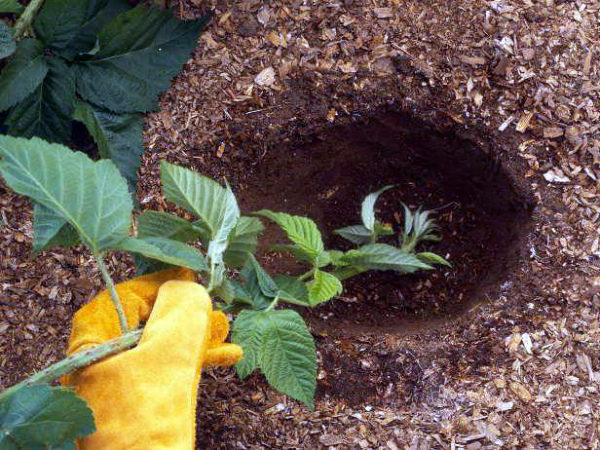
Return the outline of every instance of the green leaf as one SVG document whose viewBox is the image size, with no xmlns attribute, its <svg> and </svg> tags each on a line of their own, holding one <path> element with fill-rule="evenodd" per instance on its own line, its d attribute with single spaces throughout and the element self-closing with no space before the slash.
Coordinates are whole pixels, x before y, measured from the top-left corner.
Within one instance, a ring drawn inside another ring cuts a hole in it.
<svg viewBox="0 0 600 450">
<path fill-rule="evenodd" d="M 48 67 L 43 57 L 43 46 L 40 41 L 33 39 L 24 39 L 19 42 L 15 53 L 2 70 L 0 77 L 0 111 L 5 111 L 23 100 L 37 88 L 45 77 L 48 71 Z"/>
<path fill-rule="evenodd" d="M 68 222 L 59 215 L 44 206 L 34 203 L 34 218 L 33 222 L 34 236 L 32 249 L 32 253 L 36 254 L 49 248 L 57 246 L 69 247 L 79 244 L 80 240 L 78 234 Z"/>
<path fill-rule="evenodd" d="M 288 238 L 310 257 L 312 262 L 316 261 L 317 257 L 324 251 L 324 247 L 321 235 L 315 222 L 308 218 L 304 217 L 275 212 L 268 210 L 262 210 L 254 213 L 267 218 L 277 223 L 286 233 Z"/>
<path fill-rule="evenodd" d="M 252 295 L 248 292 L 246 288 L 240 281 L 236 280 L 229 280 L 232 285 L 233 285 L 235 292 L 234 300 L 251 306 L 253 303 L 253 299 Z"/>
<path fill-rule="evenodd" d="M 340 260 L 341 264 L 353 265 L 357 266 L 363 270 L 392 270 L 404 273 L 411 273 L 420 270 L 427 270 L 433 268 L 429 265 L 424 263 L 413 254 L 406 252 L 387 244 L 378 243 L 364 246 L 357 249 L 348 251 Z"/>
<path fill-rule="evenodd" d="M 438 230 L 437 224 L 436 226 L 434 219 L 430 218 L 434 211 L 426 210 L 422 211 L 420 206 L 414 214 L 413 223 L 413 233 L 418 241 L 430 240 L 435 241 L 441 240 L 437 234 Z"/>
<path fill-rule="evenodd" d="M 104 27 L 98 35 L 99 43 L 99 51 L 89 59 L 76 65 L 78 93 L 87 101 L 116 112 L 145 112 L 157 109 L 157 102 L 159 94 L 169 87 L 171 80 L 179 71 L 197 45 L 197 37 L 208 21 L 209 15 L 195 21 L 182 22 L 175 19 L 170 12 L 140 5 L 135 8 L 120 14 Z"/>
<path fill-rule="evenodd" d="M 367 271 L 368 269 L 356 266 L 350 265 L 345 265 L 339 266 L 331 273 L 340 280 L 344 280 L 355 276 Z"/>
<path fill-rule="evenodd" d="M 393 185 L 388 185 L 375 192 L 369 194 L 365 198 L 362 203 L 361 210 L 361 215 L 364 226 L 370 231 L 374 231 L 375 221 L 375 213 L 374 209 L 376 201 L 381 194 L 393 187 Z"/>
<path fill-rule="evenodd" d="M 374 235 L 374 231 L 369 230 L 365 226 L 361 225 L 354 225 L 335 230 L 334 233 L 338 234 L 348 240 L 355 244 L 360 245 L 368 243 Z"/>
<path fill-rule="evenodd" d="M 73 392 L 62 388 L 45 385 L 22 387 L 0 404 L 0 448 L 8 449 L 74 448 L 75 440 L 96 431 L 92 412 L 84 400 L 79 397 Z"/>
<path fill-rule="evenodd" d="M 337 265 L 340 259 L 343 257 L 344 253 L 344 252 L 337 250 L 329 250 L 328 253 L 332 264 Z"/>
<path fill-rule="evenodd" d="M 209 178 L 182 167 L 176 166 L 161 160 L 161 180 L 164 194 L 166 199 L 186 209 L 200 218 L 210 231 L 210 241 L 208 249 L 208 254 L 212 262 L 219 263 L 223 253 L 227 247 L 228 236 L 236 225 L 241 213 L 234 195 L 229 187 L 225 188 Z"/>
<path fill-rule="evenodd" d="M 186 242 L 198 239 L 205 233 L 205 230 L 200 229 L 196 226 L 188 221 L 173 214 L 156 211 L 144 211 L 137 219 L 138 235 L 140 238 L 153 237 L 163 237 L 183 242 Z"/>
<path fill-rule="evenodd" d="M 119 245 L 118 249 L 140 254 L 148 258 L 154 259 L 169 264 L 179 266 L 186 267 L 199 272 L 209 270 L 206 262 L 201 252 L 195 248 L 181 242 L 166 238 L 157 237 L 139 238 L 125 238 Z"/>
<path fill-rule="evenodd" d="M 84 15 L 85 22 L 79 27 L 76 34 L 70 39 L 65 47 L 58 50 L 59 55 L 71 61 L 78 56 L 83 57 L 87 54 L 93 54 L 95 49 L 99 49 L 98 32 L 119 14 L 132 8 L 127 0 L 87 0 L 87 9 Z M 70 0 L 66 3 L 77 2 L 80 0 Z"/>
<path fill-rule="evenodd" d="M 273 298 L 278 296 L 280 292 L 280 288 L 269 275 L 264 270 L 253 255 L 249 254 L 248 257 L 248 263 L 253 269 L 256 275 L 256 278 L 261 291 L 264 295 L 270 298 Z"/>
<path fill-rule="evenodd" d="M 212 296 L 217 296 L 224 300 L 227 303 L 232 303 L 236 297 L 237 292 L 236 287 L 230 279 L 224 278 L 221 284 L 217 287 L 211 292 Z"/>
<path fill-rule="evenodd" d="M 23 6 L 18 2 L 15 0 L 0 0 L 0 14 L 11 13 L 19 13 L 23 10 Z"/>
<path fill-rule="evenodd" d="M 283 291 L 292 297 L 299 301 L 304 303 L 308 306 L 309 305 L 308 292 L 305 283 L 299 280 L 295 277 L 284 275 L 275 275 L 273 279 L 275 283 L 278 287 L 280 291 Z"/>
<path fill-rule="evenodd" d="M 154 259 L 144 257 L 143 255 L 135 253 L 131 255 L 136 268 L 136 272 L 137 276 L 140 276 L 153 273 L 175 267 L 174 266 Z"/>
<path fill-rule="evenodd" d="M 73 111 L 73 101 L 75 97 L 75 82 L 73 74 L 61 58 L 52 57 L 47 60 L 48 72 L 41 85 L 31 94 L 14 108 L 7 119 L 10 134 L 26 137 L 36 136 L 55 142 L 68 142 L 71 134 L 71 115 Z"/>
<path fill-rule="evenodd" d="M 323 251 L 317 258 L 314 264 L 316 268 L 321 268 L 327 266 L 332 263 L 331 257 L 328 251 Z"/>
<path fill-rule="evenodd" d="M 262 295 L 262 291 L 258 283 L 258 279 L 253 265 L 250 261 L 247 261 L 244 267 L 240 272 L 241 277 L 245 280 L 244 288 L 250 295 L 252 297 L 258 294 Z"/>
<path fill-rule="evenodd" d="M 270 250 L 290 253 L 300 261 L 305 263 L 312 264 L 316 261 L 311 254 L 305 251 L 301 248 L 295 245 L 288 245 L 277 244 L 269 246 Z"/>
<path fill-rule="evenodd" d="M 37 15 L 33 24 L 36 36 L 49 48 L 55 50 L 64 48 L 76 37 L 84 24 L 95 15 L 108 2 L 105 0 L 45 0 L 44 4 Z"/>
<path fill-rule="evenodd" d="M 261 294 L 254 296 L 253 300 L 252 301 L 252 309 L 258 311 L 263 311 L 267 309 L 271 304 L 272 300 Z"/>
<path fill-rule="evenodd" d="M 116 114 L 93 106 L 86 102 L 76 101 L 73 119 L 83 123 L 96 143 L 101 157 L 110 159 L 114 162 L 128 182 L 133 192 L 137 183 L 137 175 L 144 149 L 142 142 L 143 124 L 143 115 L 136 113 L 130 113 Z"/>
<path fill-rule="evenodd" d="M 46 0 L 34 22 L 34 28 L 37 36 L 46 46 L 71 61 L 77 54 L 89 51 L 93 48 L 97 40 L 97 33 L 118 14 L 131 8 L 126 0 Z"/>
<path fill-rule="evenodd" d="M 402 203 L 402 205 L 404 212 L 404 222 L 403 235 L 405 241 L 410 233 L 411 234 L 412 229 L 413 225 L 414 219 L 413 215 L 410 209 L 406 204 Z"/>
<path fill-rule="evenodd" d="M 249 274 L 250 270 L 254 272 L 256 278 L 256 282 L 260 289 L 260 293 L 265 297 L 272 299 L 276 297 L 293 302 L 299 300 L 296 296 L 282 289 L 260 265 L 254 256 L 248 253 L 248 261 L 246 266 L 243 271 L 243 275 L 246 279 L 249 292 L 256 293 L 255 286 L 254 288 L 252 278 Z M 264 302 L 259 302 L 259 308 L 263 308 Z"/>
<path fill-rule="evenodd" d="M 262 347 L 264 327 L 267 313 L 260 311 L 242 310 L 235 320 L 232 327 L 232 342 L 242 347 L 244 356 L 235 366 L 238 375 L 242 380 L 252 373 L 255 369 L 259 367 Z"/>
<path fill-rule="evenodd" d="M 426 210 L 423 211 L 420 206 L 413 214 L 405 204 L 403 204 L 404 212 L 404 228 L 402 238 L 402 248 L 408 251 L 412 251 L 421 241 L 431 241 L 438 242 L 442 240 L 439 234 L 439 229 L 434 219 L 430 217 L 434 211 Z"/>
<path fill-rule="evenodd" d="M 316 387 L 316 354 L 314 341 L 303 319 L 295 310 L 278 310 L 267 312 L 265 322 L 262 328 L 262 346 L 259 364 L 269 384 L 278 390 L 304 403 L 312 409 L 314 405 L 314 395 Z"/>
<path fill-rule="evenodd" d="M 3 21 L 0 21 L 0 59 L 6 58 L 14 53 L 16 49 L 16 44 L 14 40 L 12 35 L 11 30 Z"/>
<path fill-rule="evenodd" d="M 264 227 L 259 219 L 251 217 L 241 216 L 235 227 L 230 234 L 228 240 L 228 245 L 223 257 L 225 264 L 234 268 L 240 268 L 244 266 L 248 258 L 248 253 L 255 253 L 258 243 L 258 236 L 264 229 Z"/>
<path fill-rule="evenodd" d="M 421 252 L 416 255 L 418 258 L 427 263 L 433 263 L 440 264 L 445 266 L 452 267 L 452 265 L 444 258 L 434 253 L 430 252 Z"/>
<path fill-rule="evenodd" d="M 224 201 L 221 205 L 223 213 L 219 220 L 218 228 L 213 232 L 208 247 L 207 254 L 213 264 L 223 264 L 223 254 L 227 249 L 229 242 L 229 237 L 238 222 L 240 215 L 240 211 L 235 196 L 227 184 Z"/>
<path fill-rule="evenodd" d="M 25 195 L 59 215 L 74 227 L 85 244 L 96 254 L 112 248 L 128 236 L 133 205 L 125 182 L 112 162 L 105 160 L 94 162 L 81 152 L 74 152 L 61 145 L 48 143 L 38 138 L 26 139 L 0 135 L 0 170 L 7 184 L 17 193 Z"/>
<path fill-rule="evenodd" d="M 241 273 L 241 274 L 245 281 L 244 289 L 248 294 L 251 302 L 252 309 L 257 310 L 265 310 L 271 303 L 273 297 L 266 296 L 261 289 L 256 272 L 251 262 L 248 260 Z"/>
<path fill-rule="evenodd" d="M 320 270 L 315 270 L 314 279 L 308 283 L 309 302 L 312 307 L 331 299 L 335 296 L 341 294 L 343 288 L 340 280 L 331 274 Z"/>
</svg>

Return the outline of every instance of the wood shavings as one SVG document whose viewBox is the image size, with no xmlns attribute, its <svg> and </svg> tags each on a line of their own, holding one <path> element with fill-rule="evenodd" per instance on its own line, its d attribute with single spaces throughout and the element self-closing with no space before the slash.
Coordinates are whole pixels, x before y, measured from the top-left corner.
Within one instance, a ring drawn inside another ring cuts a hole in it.
<svg viewBox="0 0 600 450">
<path fill-rule="evenodd" d="M 532 118 L 534 114 L 533 112 L 529 112 L 522 115 L 516 126 L 517 131 L 522 133 L 526 131 Z"/>
<path fill-rule="evenodd" d="M 460 55 L 459 58 L 462 61 L 468 64 L 475 66 L 482 65 L 486 64 L 486 58 L 482 57 L 473 57 L 465 55 Z"/>
<path fill-rule="evenodd" d="M 556 138 L 563 136 L 564 132 L 563 128 L 557 127 L 545 127 L 543 133 L 545 138 L 553 139 Z"/>
<path fill-rule="evenodd" d="M 272 86 L 275 82 L 275 70 L 271 67 L 267 67 L 260 72 L 254 79 L 254 81 L 257 85 L 264 86 Z"/>
<path fill-rule="evenodd" d="M 207 8 L 216 12 L 195 53 L 161 101 L 161 111 L 146 115 L 146 149 L 138 195 L 145 208 L 168 210 L 158 184 L 158 159 L 166 158 L 218 178 L 234 163 L 259 168 L 268 144 L 310 135 L 314 122 L 330 126 L 330 110 L 336 110 L 335 127 L 381 108 L 402 110 L 414 115 L 439 115 L 462 133 L 469 133 L 524 166 L 524 174 L 511 174 L 533 190 L 536 217 L 518 274 L 507 289 L 450 326 L 421 331 L 413 337 L 399 334 L 350 337 L 365 361 L 376 361 L 386 352 L 385 364 L 396 364 L 394 381 L 374 371 L 380 402 L 369 411 L 332 396 L 327 385 L 320 384 L 314 413 L 268 388 L 261 376 L 253 375 L 242 383 L 231 370 L 206 371 L 200 389 L 198 448 L 320 448 L 322 435 L 343 436 L 338 448 L 491 448 L 501 441 L 504 448 L 588 448 L 598 441 L 595 407 L 600 401 L 598 390 L 598 287 L 591 283 L 599 277 L 598 258 L 600 143 L 596 126 L 600 117 L 597 82 L 600 77 L 598 52 L 600 4 L 594 0 L 557 1 L 432 2 L 426 6 L 404 1 L 342 1 L 306 2 L 206 0 L 197 7 L 186 1 L 179 3 L 186 18 L 198 17 Z M 0 209 L 4 226 L 0 227 L 0 381 L 5 387 L 61 357 L 73 312 L 102 286 L 90 256 L 80 249 L 50 252 L 30 260 L 31 220 L 27 202 L 0 188 Z M 112 271 L 121 279 L 130 277 L 134 271 L 125 257 L 111 258 Z M 361 383 L 361 368 L 336 371 L 335 377 L 357 387 Z M 342 345 L 329 332 L 317 338 L 318 351 Z M 272 68 L 263 85 L 253 80 L 267 68 Z M 380 422 L 387 414 L 396 418 L 385 426 Z M 527 335 L 532 339 L 531 354 L 527 352 Z"/>
</svg>

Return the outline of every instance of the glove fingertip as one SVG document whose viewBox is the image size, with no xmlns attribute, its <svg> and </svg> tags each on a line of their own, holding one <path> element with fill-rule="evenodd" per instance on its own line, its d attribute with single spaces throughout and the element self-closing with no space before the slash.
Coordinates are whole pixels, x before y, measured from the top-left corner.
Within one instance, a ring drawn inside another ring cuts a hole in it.
<svg viewBox="0 0 600 450">
<path fill-rule="evenodd" d="M 212 366 L 227 367 L 234 365 L 243 357 L 243 350 L 239 345 L 227 343 L 207 350 L 203 364 L 204 367 Z"/>
<path fill-rule="evenodd" d="M 218 345 L 224 342 L 228 335 L 230 327 L 228 318 L 221 310 L 216 310 L 211 312 L 210 321 L 210 330 L 209 347 L 213 347 Z"/>
</svg>

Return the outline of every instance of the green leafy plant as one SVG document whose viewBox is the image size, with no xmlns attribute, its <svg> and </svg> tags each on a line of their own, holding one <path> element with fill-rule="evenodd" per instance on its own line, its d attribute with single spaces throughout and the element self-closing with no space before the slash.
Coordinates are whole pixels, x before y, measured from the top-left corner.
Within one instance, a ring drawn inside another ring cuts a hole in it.
<svg viewBox="0 0 600 450">
<path fill-rule="evenodd" d="M 86 403 L 74 393 L 66 389 L 44 385 L 23 387 L 0 404 L 0 448 L 7 449 L 62 448 L 73 448 L 73 439 L 87 435 L 95 430 L 93 415 Z"/>
<path fill-rule="evenodd" d="M 104 261 L 105 253 L 117 250 L 129 252 L 134 256 L 139 274 L 158 270 L 172 265 L 187 267 L 197 272 L 220 308 L 234 315 L 231 340 L 243 347 L 245 357 L 235 367 L 242 379 L 259 368 L 274 388 L 313 407 L 317 370 L 315 344 L 307 324 L 296 310 L 282 308 L 285 304 L 313 308 L 343 293 L 343 280 L 370 270 L 391 270 L 404 273 L 433 269 L 432 264 L 448 264 L 443 258 L 432 253 L 416 253 L 415 249 L 422 240 L 439 240 L 436 225 L 427 211 L 405 209 L 405 226 L 398 247 L 377 241 L 382 237 L 392 238 L 392 228 L 379 222 L 375 216 L 375 202 L 390 186 L 367 196 L 362 205 L 362 225 L 343 228 L 336 231 L 358 247 L 345 251 L 325 248 L 323 237 L 315 222 L 308 218 L 265 209 L 243 216 L 231 188 L 190 170 L 162 161 L 159 169 L 164 198 L 195 216 L 191 222 L 168 212 L 144 211 L 132 224 L 133 203 L 125 180 L 111 160 L 93 161 L 84 154 L 37 138 L 27 139 L 0 135 L 0 171 L 8 187 L 32 200 L 34 211 L 34 253 L 56 246 L 84 245 L 90 250 L 101 272 L 119 316 L 123 336 L 70 357 L 53 365 L 0 394 L 0 432 L 10 428 L 2 414 L 15 397 L 31 386 L 42 386 L 62 375 L 135 345 L 142 330 L 128 330 L 119 298 Z M 290 253 L 307 268 L 300 276 L 267 273 L 255 257 L 259 236 L 264 228 L 261 219 L 272 221 L 282 229 L 289 243 L 274 245 L 274 250 Z M 72 440 L 92 429 L 86 420 L 64 433 Z M 80 399 L 71 396 L 62 400 L 67 411 L 78 409 Z M 57 417 L 68 423 L 69 415 Z M 18 419 L 28 421 L 26 413 Z"/>
<path fill-rule="evenodd" d="M 100 157 L 112 159 L 133 189 L 143 150 L 142 141 L 143 113 L 158 109 L 158 95 L 166 89 L 196 46 L 197 38 L 210 16 L 188 22 L 178 21 L 167 11 L 141 4 L 132 9 L 127 0 L 46 0 L 40 8 L 41 0 L 32 0 L 12 29 L 0 21 L 0 58 L 10 57 L 0 73 L 0 112 L 6 111 L 2 125 L 10 135 L 28 137 L 37 136 L 53 142 L 64 143 L 72 142 L 72 121 L 82 122 L 97 145 Z M 21 8 L 14 0 L 0 0 L 0 13 L 18 13 Z M 20 39 L 28 29 L 30 37 Z"/>
</svg>

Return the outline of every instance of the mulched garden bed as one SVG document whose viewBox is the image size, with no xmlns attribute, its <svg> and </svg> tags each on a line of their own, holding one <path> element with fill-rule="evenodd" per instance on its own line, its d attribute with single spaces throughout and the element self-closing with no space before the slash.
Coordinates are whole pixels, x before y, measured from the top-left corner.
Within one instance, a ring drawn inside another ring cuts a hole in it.
<svg viewBox="0 0 600 450">
<path fill-rule="evenodd" d="M 430 247 L 450 259 L 454 267 L 416 276 L 368 275 L 351 282 L 341 298 L 306 315 L 316 338 L 319 366 L 316 408 L 314 413 L 270 389 L 258 374 L 240 382 L 230 370 L 208 371 L 203 376 L 198 409 L 198 448 L 472 448 L 593 448 L 598 445 L 600 358 L 599 173 L 599 5 L 591 0 L 522 2 L 512 1 L 304 1 L 212 0 L 197 6 L 184 2 L 175 6 L 186 17 L 196 16 L 209 7 L 215 8 L 215 19 L 202 37 L 196 53 L 162 101 L 162 110 L 147 117 L 147 147 L 138 195 L 143 208 L 168 209 L 158 188 L 158 160 L 165 158 L 218 178 L 226 177 L 240 197 L 244 211 L 265 207 L 312 215 L 328 233 L 330 244 L 340 244 L 330 230 L 358 220 L 361 196 L 390 182 L 398 185 L 378 202 L 379 213 L 396 227 L 401 201 L 436 209 L 445 241 Z M 100 277 L 87 254 L 79 250 L 50 252 L 30 258 L 31 218 L 27 202 L 0 188 L 0 326 L 0 385 L 7 386 L 60 358 L 73 314 L 101 285 Z M 131 263 L 115 254 L 111 268 L 117 279 L 132 277 Z M 283 256 L 266 252 L 262 257 L 275 269 L 293 271 Z"/>
</svg>

